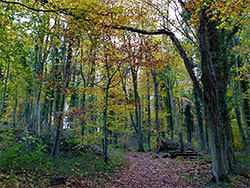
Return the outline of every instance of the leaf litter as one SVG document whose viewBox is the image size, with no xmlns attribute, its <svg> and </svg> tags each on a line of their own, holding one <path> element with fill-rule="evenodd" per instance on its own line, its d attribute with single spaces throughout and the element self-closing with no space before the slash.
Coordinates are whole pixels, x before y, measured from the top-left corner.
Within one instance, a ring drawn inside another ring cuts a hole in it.
<svg viewBox="0 0 250 188">
<path fill-rule="evenodd" d="M 128 152 L 124 154 L 126 158 L 129 162 L 129 167 L 125 168 L 114 176 L 109 178 L 104 181 L 102 187 L 109 187 L 116 188 L 120 187 L 129 188 L 133 187 L 134 188 L 161 188 L 192 187 L 249 187 L 250 178 L 239 178 L 236 176 L 231 176 L 232 182 L 225 185 L 215 184 L 211 183 L 212 175 L 212 161 L 206 161 L 201 159 L 197 160 L 193 159 L 194 160 L 179 158 L 174 159 L 166 158 L 162 158 L 159 154 L 155 154 L 150 152 L 143 153 L 135 152 Z"/>
</svg>

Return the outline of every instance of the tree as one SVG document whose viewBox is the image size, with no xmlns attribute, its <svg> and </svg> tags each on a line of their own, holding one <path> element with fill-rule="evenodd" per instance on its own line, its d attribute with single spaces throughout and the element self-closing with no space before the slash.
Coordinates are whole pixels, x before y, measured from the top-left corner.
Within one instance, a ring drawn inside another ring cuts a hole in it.
<svg viewBox="0 0 250 188">
<path fill-rule="evenodd" d="M 184 146 L 182 134 L 180 122 L 176 109 L 176 104 L 174 102 L 172 91 L 172 87 L 170 79 L 170 72 L 168 67 L 166 68 L 168 79 L 168 88 L 170 101 L 172 108 L 173 115 L 175 119 L 175 121 L 177 128 L 179 139 L 179 147 L 181 148 L 179 148 L 182 153 L 184 150 Z"/>
<path fill-rule="evenodd" d="M 185 108 L 185 113 L 184 111 L 185 117 L 185 125 L 187 132 L 187 143 L 191 144 L 192 142 L 192 134 L 194 130 L 194 127 L 193 116 L 191 112 L 191 108 L 190 104 L 187 104 Z"/>
<path fill-rule="evenodd" d="M 107 155 L 107 144 L 108 146 L 107 139 L 107 117 L 108 107 L 109 89 L 111 88 L 115 85 L 119 83 L 119 81 L 112 86 L 112 82 L 116 74 L 120 69 L 121 64 L 122 66 L 123 61 L 118 61 L 117 65 L 116 66 L 112 65 L 113 62 L 111 61 L 116 61 L 116 59 L 112 59 L 115 57 L 109 56 L 112 54 L 106 54 L 104 55 L 105 59 L 104 62 L 104 66 L 106 70 L 106 75 L 107 82 L 104 88 L 105 92 L 105 104 L 103 114 L 103 120 L 104 134 L 104 138 L 103 155 L 103 159 L 106 164 L 108 160 Z M 115 49 L 110 49 L 111 51 Z M 110 71 L 113 69 L 114 69 L 112 72 Z"/>
<path fill-rule="evenodd" d="M 148 121 L 147 119 L 148 127 L 148 140 L 147 138 L 148 144 L 148 151 L 151 151 L 151 139 L 150 141 L 151 133 L 151 115 L 150 100 L 150 87 L 149 78 L 149 74 L 147 71 L 146 75 L 147 73 L 147 111 Z"/>
<path fill-rule="evenodd" d="M 196 91 L 195 88 L 193 90 L 194 100 L 197 118 L 199 130 L 200 141 L 200 145 L 202 150 L 205 150 L 206 146 L 205 135 L 203 123 L 201 108 L 201 101 L 200 101 Z"/>
<path fill-rule="evenodd" d="M 72 41 L 70 41 L 70 42 L 65 51 L 65 53 L 63 61 L 63 85 L 60 91 L 57 92 L 57 96 L 58 95 L 62 94 L 61 101 L 61 105 L 56 113 L 57 114 L 56 118 L 56 126 L 55 124 L 56 130 L 56 134 L 54 143 L 51 155 L 54 156 L 58 156 L 59 154 L 59 146 L 61 133 L 63 126 L 64 122 L 64 117 L 65 105 L 66 97 L 70 79 L 71 72 L 71 68 L 74 62 L 73 63 L 72 46 Z M 73 39 L 68 39 L 71 40 L 72 40 Z"/>
<path fill-rule="evenodd" d="M 237 105 L 235 93 L 234 87 L 232 79 L 232 77 L 230 74 L 230 84 L 232 92 L 234 105 L 234 109 L 237 122 L 238 128 L 239 126 L 240 135 L 241 135 L 244 146 L 244 150 L 246 151 L 247 147 L 247 142 L 244 131 L 242 125 L 241 121 L 240 112 Z"/>
</svg>

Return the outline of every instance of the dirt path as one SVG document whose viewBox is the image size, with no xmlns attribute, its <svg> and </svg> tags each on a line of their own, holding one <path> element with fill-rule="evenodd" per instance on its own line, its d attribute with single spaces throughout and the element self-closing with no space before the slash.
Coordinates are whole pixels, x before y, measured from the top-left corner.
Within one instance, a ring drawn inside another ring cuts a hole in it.
<svg viewBox="0 0 250 188">
<path fill-rule="evenodd" d="M 208 164 L 201 161 L 184 161 L 177 159 L 161 158 L 161 156 L 158 157 L 154 154 L 150 153 L 146 153 L 128 152 L 130 153 L 125 153 L 125 157 L 129 160 L 130 164 L 129 167 L 118 173 L 116 177 L 113 177 L 105 183 L 104 187 L 112 187 L 145 188 L 151 188 L 155 187 L 157 188 L 161 188 L 168 187 L 166 188 L 187 187 L 207 187 L 206 183 L 211 179 L 211 164 Z"/>
</svg>

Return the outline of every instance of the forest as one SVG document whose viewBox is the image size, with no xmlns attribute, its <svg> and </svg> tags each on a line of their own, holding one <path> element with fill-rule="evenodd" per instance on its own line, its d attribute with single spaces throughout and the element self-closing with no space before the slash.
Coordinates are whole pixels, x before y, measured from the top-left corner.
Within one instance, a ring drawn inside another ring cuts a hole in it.
<svg viewBox="0 0 250 188">
<path fill-rule="evenodd" d="M 0 0 L 0 183 L 0 187 L 250 187 L 250 21 L 250 2 L 246 0 L 113 0 Z"/>
</svg>

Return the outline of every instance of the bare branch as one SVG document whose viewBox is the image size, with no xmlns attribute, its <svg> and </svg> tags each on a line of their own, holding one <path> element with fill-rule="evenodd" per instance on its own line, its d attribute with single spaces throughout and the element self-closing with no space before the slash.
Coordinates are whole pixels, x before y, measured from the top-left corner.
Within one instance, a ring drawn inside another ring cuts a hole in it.
<svg viewBox="0 0 250 188">
<path fill-rule="evenodd" d="M 188 38 L 196 47 L 198 46 L 185 31 L 184 32 L 182 31 L 171 22 L 169 20 L 156 5 L 146 1 L 146 3 L 153 7 L 160 15 L 163 19 L 164 19 L 173 27 L 178 31 L 184 36 Z M 189 26 L 188 24 L 189 29 L 192 31 L 190 27 Z M 177 21 L 178 19 L 178 18 L 176 15 Z M 179 24 L 181 25 L 179 21 L 178 20 Z M 183 28 L 181 29 L 185 30 Z M 172 9 L 174 9 L 173 7 Z M 193 32 L 192 33 L 193 35 Z M 195 35 L 194 36 L 195 38 Z"/>
<path fill-rule="evenodd" d="M 28 6 L 19 2 L 11 1 L 0 0 L 0 2 L 2 2 L 8 4 L 13 4 L 21 6 L 33 11 L 38 12 L 51 12 L 58 13 L 59 10 L 50 10 L 38 9 L 31 7 Z"/>
</svg>

